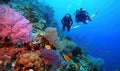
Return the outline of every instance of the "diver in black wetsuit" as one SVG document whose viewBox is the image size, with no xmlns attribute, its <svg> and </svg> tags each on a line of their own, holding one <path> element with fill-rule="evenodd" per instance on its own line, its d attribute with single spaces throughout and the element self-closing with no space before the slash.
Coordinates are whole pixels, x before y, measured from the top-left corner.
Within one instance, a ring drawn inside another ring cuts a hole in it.
<svg viewBox="0 0 120 71">
<path fill-rule="evenodd" d="M 66 27 L 69 32 L 70 30 L 70 29 L 73 23 L 72 19 L 70 14 L 66 14 L 62 19 L 61 22 L 63 26 L 62 28 L 63 32 L 65 29 Z"/>
<path fill-rule="evenodd" d="M 75 15 L 75 22 L 79 23 L 80 22 L 84 22 L 82 23 L 87 24 L 86 20 L 92 21 L 90 17 L 89 16 L 88 12 L 84 10 L 81 8 L 79 9 L 81 10 L 76 10 Z"/>
</svg>

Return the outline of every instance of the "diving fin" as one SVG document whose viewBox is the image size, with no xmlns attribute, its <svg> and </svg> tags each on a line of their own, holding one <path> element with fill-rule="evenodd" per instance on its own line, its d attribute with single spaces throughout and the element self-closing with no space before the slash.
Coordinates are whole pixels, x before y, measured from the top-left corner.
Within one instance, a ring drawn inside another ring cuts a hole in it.
<svg viewBox="0 0 120 71">
<path fill-rule="evenodd" d="M 94 14 L 92 14 L 90 18 L 92 19 L 100 12 L 98 11 Z"/>
</svg>

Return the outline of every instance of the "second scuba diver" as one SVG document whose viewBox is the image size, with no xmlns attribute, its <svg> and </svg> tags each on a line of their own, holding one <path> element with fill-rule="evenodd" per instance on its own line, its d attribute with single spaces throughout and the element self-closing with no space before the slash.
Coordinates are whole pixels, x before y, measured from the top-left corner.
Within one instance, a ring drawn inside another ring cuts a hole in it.
<svg viewBox="0 0 120 71">
<path fill-rule="evenodd" d="M 81 8 L 79 9 L 81 10 L 76 10 L 75 15 L 75 22 L 79 23 L 82 22 L 85 24 L 87 24 L 87 20 L 90 21 L 92 21 L 90 17 L 89 16 L 88 12 L 84 10 Z"/>
</svg>

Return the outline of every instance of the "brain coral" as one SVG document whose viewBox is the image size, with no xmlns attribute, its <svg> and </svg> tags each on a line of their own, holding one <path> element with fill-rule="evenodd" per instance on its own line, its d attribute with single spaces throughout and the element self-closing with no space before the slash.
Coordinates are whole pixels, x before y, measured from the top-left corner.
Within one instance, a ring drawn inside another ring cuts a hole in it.
<svg viewBox="0 0 120 71">
<path fill-rule="evenodd" d="M 29 20 L 25 19 L 24 16 L 23 16 L 18 12 L 16 12 L 8 6 L 4 5 L 0 5 L 0 37 L 5 38 L 5 37 L 9 37 L 13 43 L 16 43 L 18 41 L 27 42 L 31 41 L 32 37 L 31 35 L 32 27 L 29 23 Z"/>
</svg>

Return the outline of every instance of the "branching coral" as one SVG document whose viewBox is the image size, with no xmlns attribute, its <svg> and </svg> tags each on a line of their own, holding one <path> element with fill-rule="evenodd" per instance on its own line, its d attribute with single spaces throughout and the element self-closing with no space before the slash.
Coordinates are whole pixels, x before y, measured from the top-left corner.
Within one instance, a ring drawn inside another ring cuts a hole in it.
<svg viewBox="0 0 120 71">
<path fill-rule="evenodd" d="M 53 65 L 54 67 L 53 68 L 54 70 L 59 67 L 60 63 L 61 63 L 62 59 L 61 55 L 54 50 L 44 49 L 43 48 L 40 52 L 40 55 L 43 59 L 46 65 Z"/>
<path fill-rule="evenodd" d="M 0 26 L 1 24 L 0 29 L 0 37 L 5 38 L 5 37 L 9 37 L 13 43 L 15 43 L 19 41 L 26 42 L 31 41 L 32 38 L 31 33 L 32 29 L 31 25 L 30 25 L 28 20 L 23 17 L 20 13 L 16 12 L 8 6 L 2 5 L 0 5 Z"/>
</svg>

